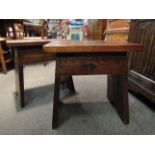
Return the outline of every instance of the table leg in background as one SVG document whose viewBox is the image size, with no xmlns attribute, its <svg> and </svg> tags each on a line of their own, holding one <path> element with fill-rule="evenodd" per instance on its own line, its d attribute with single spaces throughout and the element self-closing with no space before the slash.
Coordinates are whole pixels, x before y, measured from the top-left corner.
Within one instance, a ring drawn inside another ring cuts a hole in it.
<svg viewBox="0 0 155 155">
<path fill-rule="evenodd" d="M 66 85 L 69 90 L 73 93 L 75 93 L 75 90 L 72 76 L 62 76 L 61 79 L 61 83 Z"/>
<path fill-rule="evenodd" d="M 23 66 L 24 65 L 20 64 L 19 60 L 20 62 L 17 50 L 15 53 L 15 72 L 16 84 L 16 88 L 17 94 L 19 98 L 20 107 L 22 108 L 25 107 L 24 92 L 24 79 L 23 70 Z"/>
</svg>

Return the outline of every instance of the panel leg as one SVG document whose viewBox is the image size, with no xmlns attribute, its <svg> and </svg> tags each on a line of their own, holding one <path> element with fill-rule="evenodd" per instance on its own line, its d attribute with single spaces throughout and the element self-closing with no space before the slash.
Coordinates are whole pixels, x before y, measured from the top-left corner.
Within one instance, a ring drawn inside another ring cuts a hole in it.
<svg viewBox="0 0 155 155">
<path fill-rule="evenodd" d="M 108 75 L 108 86 L 107 95 L 109 100 L 113 103 L 117 110 L 119 115 L 122 120 L 124 124 L 128 124 L 129 122 L 129 115 L 128 98 L 128 82 L 127 75 Z"/>
<path fill-rule="evenodd" d="M 53 110 L 52 125 L 52 129 L 56 129 L 58 124 L 58 110 L 60 102 L 59 104 L 60 87 L 60 83 L 61 77 L 60 76 L 56 76 L 55 74 L 55 78 L 54 93 L 54 97 L 53 106 Z"/>
<path fill-rule="evenodd" d="M 19 59 L 17 51 L 15 53 L 15 72 L 16 76 L 15 74 L 16 84 L 16 88 L 17 94 L 19 98 L 20 106 L 21 108 L 25 107 L 24 92 L 24 82 L 23 69 L 23 65 L 21 64 L 19 64 Z"/>
</svg>

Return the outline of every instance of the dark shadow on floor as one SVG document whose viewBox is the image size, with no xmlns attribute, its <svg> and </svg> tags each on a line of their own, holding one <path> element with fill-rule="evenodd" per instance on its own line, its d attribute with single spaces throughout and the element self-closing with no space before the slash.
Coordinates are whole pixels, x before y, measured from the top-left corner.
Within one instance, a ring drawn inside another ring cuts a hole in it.
<svg viewBox="0 0 155 155">
<path fill-rule="evenodd" d="M 21 111 L 30 109 L 31 108 L 35 108 L 33 107 L 40 106 L 46 104 L 52 104 L 53 102 L 54 88 L 54 84 L 50 84 L 52 85 L 47 85 L 33 88 L 29 89 L 26 89 L 25 92 L 25 100 L 26 106 L 23 108 L 20 107 L 18 97 L 17 92 L 15 92 L 15 98 L 16 108 L 18 112 Z M 78 93 L 71 93 L 66 87 L 62 86 L 60 88 L 60 98 L 63 99 L 69 97 L 70 97 L 77 94 Z"/>
<path fill-rule="evenodd" d="M 84 118 L 84 117 L 80 117 L 86 115 L 87 116 L 94 115 L 103 114 L 105 109 L 104 108 L 104 104 L 110 104 L 109 102 L 105 102 L 89 103 L 69 103 L 71 104 L 61 102 L 61 107 L 60 105 L 59 110 L 58 119 L 59 117 L 58 129 L 62 124 L 63 126 L 63 123 L 67 121 L 74 116 L 74 117 L 78 116 L 79 117 Z M 84 119 L 83 121 L 85 121 Z"/>
<path fill-rule="evenodd" d="M 129 91 L 129 93 L 133 95 L 135 97 L 140 100 L 142 104 L 144 104 L 148 107 L 153 111 L 155 112 L 155 103 L 152 102 L 145 97 L 139 94 L 132 91 Z"/>
<path fill-rule="evenodd" d="M 54 86 L 52 83 L 51 85 L 47 85 L 33 88 L 29 89 L 26 89 L 25 92 L 25 100 L 26 106 L 23 108 L 20 107 L 20 104 L 18 98 L 17 92 L 15 92 L 15 98 L 16 108 L 18 112 L 20 111 L 27 110 L 31 108 L 33 108 L 37 106 L 40 106 L 46 104 L 50 104 L 53 100 L 53 94 Z"/>
</svg>

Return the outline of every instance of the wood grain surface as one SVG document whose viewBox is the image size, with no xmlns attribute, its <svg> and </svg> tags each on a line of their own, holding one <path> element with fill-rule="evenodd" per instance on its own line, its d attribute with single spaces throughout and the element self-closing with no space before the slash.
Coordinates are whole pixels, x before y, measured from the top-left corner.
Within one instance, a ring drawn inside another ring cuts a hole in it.
<svg viewBox="0 0 155 155">
<path fill-rule="evenodd" d="M 68 53 L 79 52 L 77 53 L 90 52 L 88 53 L 95 52 L 130 52 L 134 51 L 141 52 L 143 49 L 143 44 L 140 44 L 128 42 L 109 42 L 98 40 L 91 40 L 77 41 L 59 40 L 54 40 L 49 43 L 43 46 L 45 52 L 56 53 Z"/>
<path fill-rule="evenodd" d="M 36 46 L 45 44 L 51 41 L 50 39 L 41 39 L 37 38 L 39 39 L 23 39 L 11 40 L 7 40 L 6 42 L 8 46 L 12 47 L 16 47 L 31 46 Z"/>
</svg>

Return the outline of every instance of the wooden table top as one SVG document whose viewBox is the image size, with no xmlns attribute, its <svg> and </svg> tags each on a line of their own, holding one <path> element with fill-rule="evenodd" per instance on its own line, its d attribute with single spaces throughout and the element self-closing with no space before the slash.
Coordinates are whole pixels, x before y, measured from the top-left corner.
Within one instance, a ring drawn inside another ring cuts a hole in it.
<svg viewBox="0 0 155 155">
<path fill-rule="evenodd" d="M 6 43 L 8 46 L 13 47 L 17 47 L 30 46 L 34 46 L 43 45 L 50 42 L 52 40 L 50 39 L 41 39 L 40 37 L 36 38 L 30 38 L 32 37 L 28 38 L 21 39 L 11 40 L 7 40 Z"/>
<path fill-rule="evenodd" d="M 7 45 L 11 47 L 15 47 L 32 46 L 40 46 L 42 45 L 45 52 L 54 53 L 65 53 L 80 52 L 78 53 L 85 52 L 132 52 L 139 51 L 139 52 L 143 51 L 143 45 L 141 44 L 126 42 L 109 42 L 98 40 L 94 40 L 76 41 L 72 41 L 60 39 L 59 40 L 55 39 L 41 39 L 40 37 L 36 38 L 31 38 L 31 37 L 29 38 L 20 39 L 14 40 L 6 40 Z"/>
<path fill-rule="evenodd" d="M 143 45 L 141 44 L 126 42 L 109 42 L 98 40 L 93 40 L 77 41 L 59 40 L 54 40 L 49 43 L 43 46 L 43 48 L 45 52 L 54 53 L 70 53 L 75 52 L 80 53 L 87 52 L 91 53 L 98 52 L 136 52 L 134 51 L 139 52 L 143 51 Z"/>
</svg>

